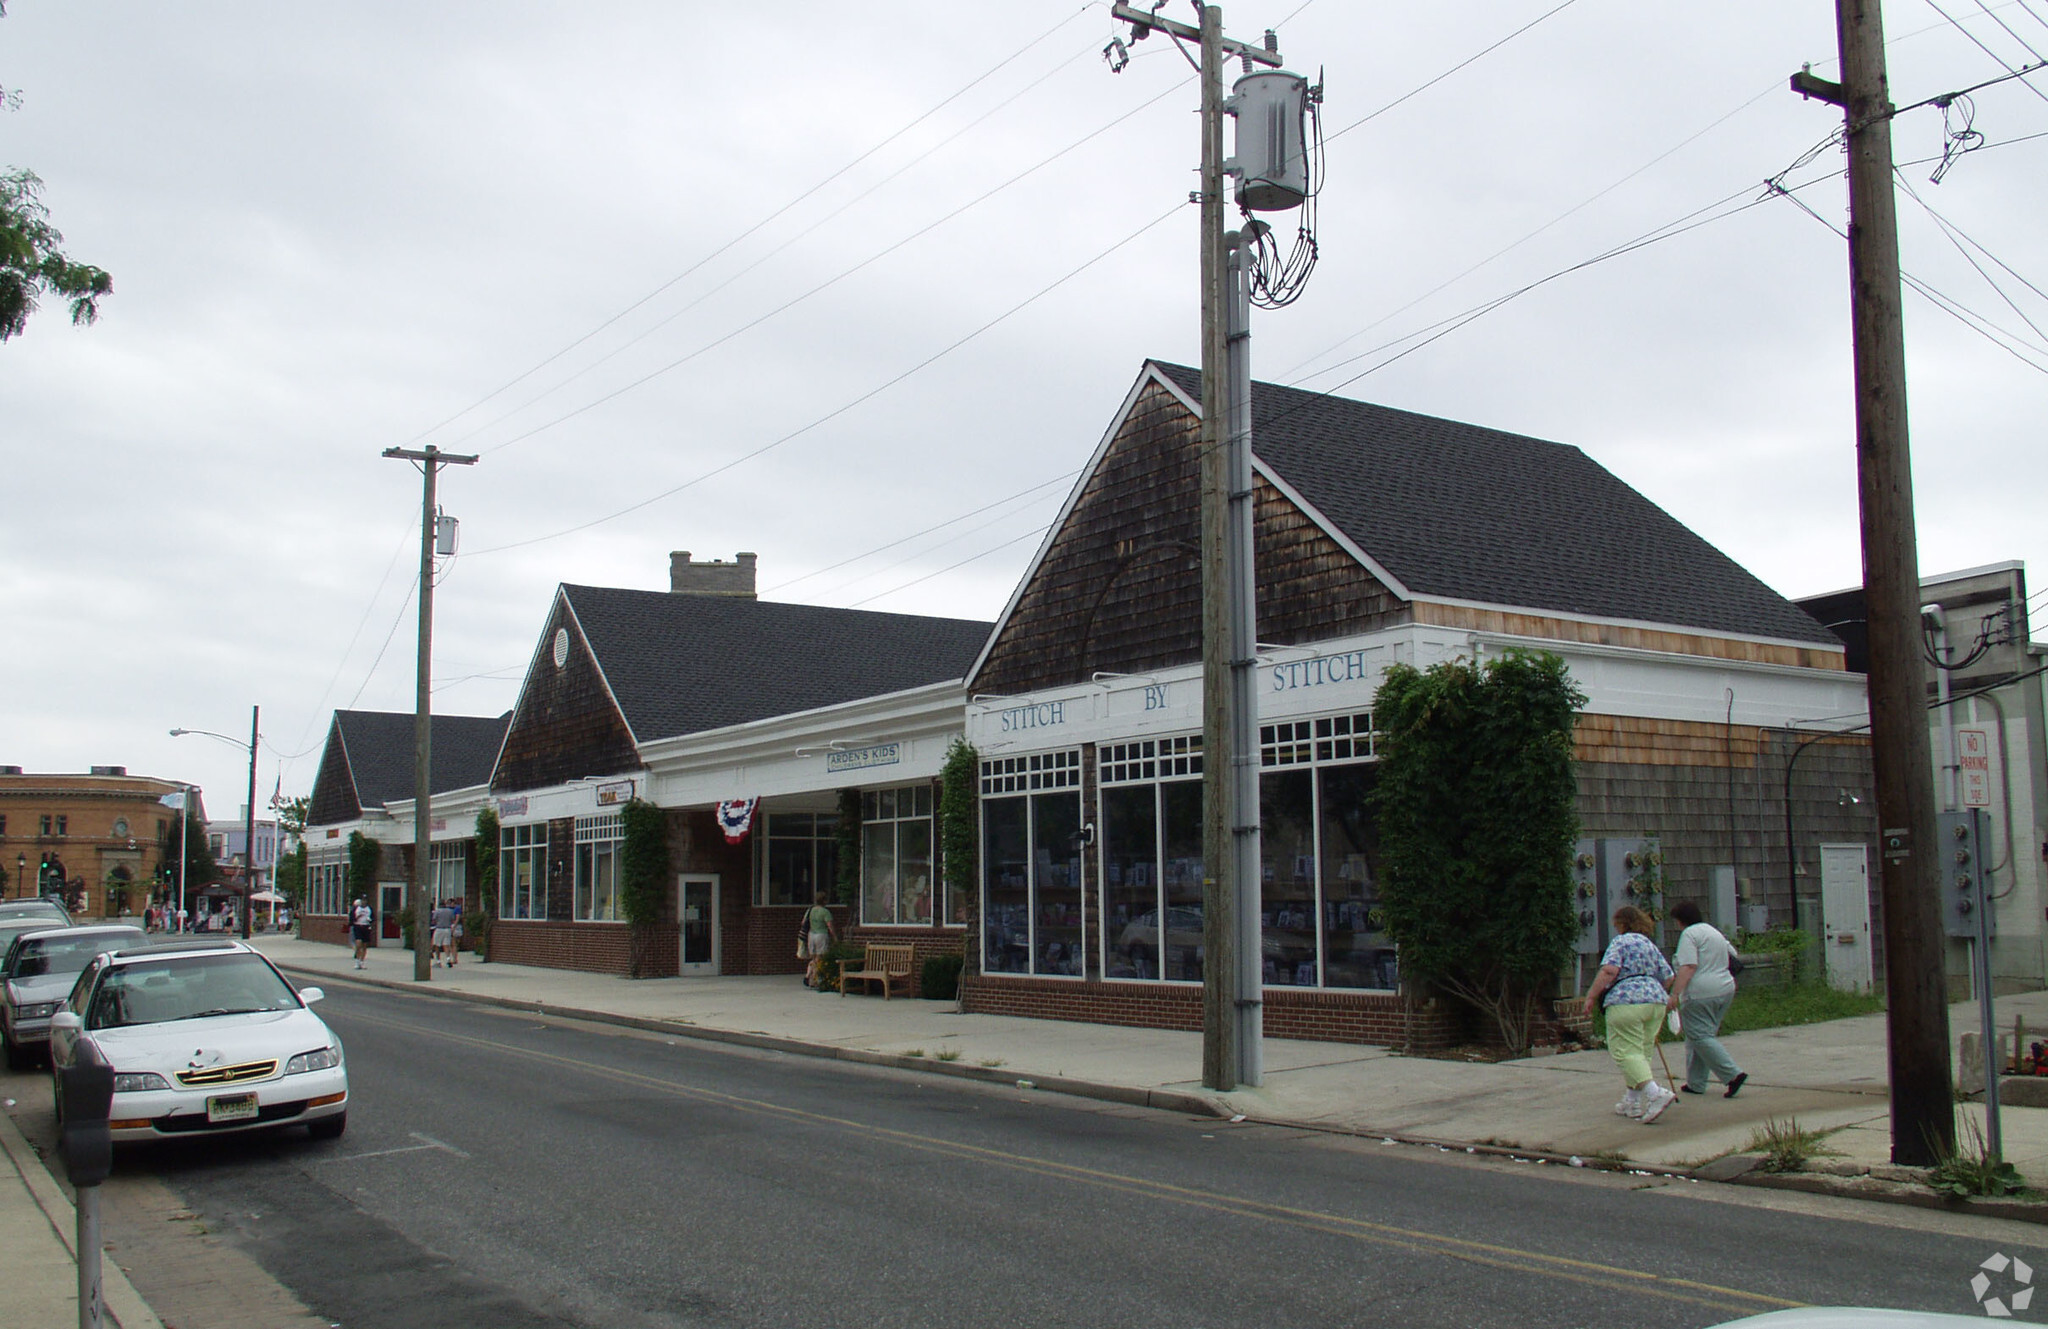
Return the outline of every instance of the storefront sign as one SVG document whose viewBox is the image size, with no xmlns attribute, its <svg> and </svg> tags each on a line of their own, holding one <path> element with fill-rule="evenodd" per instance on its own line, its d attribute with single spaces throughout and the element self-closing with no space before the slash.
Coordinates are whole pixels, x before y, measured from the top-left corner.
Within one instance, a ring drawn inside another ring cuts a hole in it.
<svg viewBox="0 0 2048 1329">
<path fill-rule="evenodd" d="M 634 781 L 629 779 L 597 784 L 595 791 L 596 806 L 601 807 L 621 806 L 633 798 L 635 789 Z"/>
<path fill-rule="evenodd" d="M 1989 729 L 1978 727 L 1958 727 L 1955 731 L 1956 752 L 1959 769 L 1958 779 L 1961 803 L 1966 808 L 1988 808 L 1992 806 L 1991 734 Z"/>
<path fill-rule="evenodd" d="M 501 817 L 508 816 L 525 816 L 528 810 L 529 801 L 526 796 L 512 798 L 506 798 L 498 800 L 498 811 Z"/>
<path fill-rule="evenodd" d="M 1065 700 L 1048 702 L 1009 708 L 999 712 L 999 732 L 1007 733 L 1063 725 L 1066 721 Z"/>
<path fill-rule="evenodd" d="M 445 818 L 436 817 L 430 819 L 430 830 L 434 832 L 443 832 L 447 830 L 447 822 Z"/>
<path fill-rule="evenodd" d="M 888 743 L 861 748 L 838 751 L 832 751 L 827 754 L 827 772 L 850 771 L 898 764 L 901 759 L 901 743 Z"/>
<path fill-rule="evenodd" d="M 1359 650 L 1315 659 L 1275 664 L 1272 668 L 1272 691 L 1276 692 L 1369 679 L 1371 673 L 1366 651 Z"/>
</svg>

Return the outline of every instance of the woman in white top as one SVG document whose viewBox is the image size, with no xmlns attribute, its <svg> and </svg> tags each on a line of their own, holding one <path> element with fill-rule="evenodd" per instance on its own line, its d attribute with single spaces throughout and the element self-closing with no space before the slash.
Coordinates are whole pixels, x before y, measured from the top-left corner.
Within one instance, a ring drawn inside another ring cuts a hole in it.
<svg viewBox="0 0 2048 1329">
<path fill-rule="evenodd" d="M 1723 1097 L 1734 1098 L 1747 1078 L 1718 1039 L 1718 1032 L 1737 990 L 1728 964 L 1734 948 L 1722 933 L 1703 921 L 1698 905 L 1688 900 L 1673 904 L 1669 914 L 1683 926 L 1674 957 L 1675 975 L 1667 1003 L 1679 1013 L 1687 1054 L 1686 1094 L 1704 1094 L 1711 1078 L 1719 1078 L 1726 1086 Z"/>
</svg>

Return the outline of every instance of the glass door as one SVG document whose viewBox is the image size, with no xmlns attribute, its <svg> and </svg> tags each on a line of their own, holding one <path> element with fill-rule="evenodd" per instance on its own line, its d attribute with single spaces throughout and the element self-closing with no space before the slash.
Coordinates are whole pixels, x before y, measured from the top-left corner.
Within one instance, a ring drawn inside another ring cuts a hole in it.
<svg viewBox="0 0 2048 1329">
<path fill-rule="evenodd" d="M 378 936 L 383 940 L 398 940 L 402 936 L 401 915 L 404 908 L 406 891 L 404 883 L 380 883 L 379 917 L 380 921 Z"/>
<path fill-rule="evenodd" d="M 678 912 L 680 930 L 679 973 L 685 976 L 711 975 L 718 973 L 718 877 L 714 875 L 684 875 L 679 877 Z"/>
</svg>

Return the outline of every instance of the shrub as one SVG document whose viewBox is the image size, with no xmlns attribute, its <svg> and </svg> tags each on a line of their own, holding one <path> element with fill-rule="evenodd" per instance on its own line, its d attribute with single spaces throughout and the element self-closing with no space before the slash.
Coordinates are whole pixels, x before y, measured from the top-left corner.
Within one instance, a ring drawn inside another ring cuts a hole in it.
<svg viewBox="0 0 2048 1329">
<path fill-rule="evenodd" d="M 837 992 L 841 969 L 847 961 L 859 962 L 865 957 L 865 947 L 840 940 L 834 942 L 819 960 L 817 972 L 817 991 L 824 992 L 828 991 Z"/>
<path fill-rule="evenodd" d="M 922 995 L 927 999 L 940 1000 L 952 1000 L 957 997 L 959 980 L 964 964 L 963 956 L 958 954 L 944 954 L 929 957 L 922 966 L 920 982 Z"/>
</svg>

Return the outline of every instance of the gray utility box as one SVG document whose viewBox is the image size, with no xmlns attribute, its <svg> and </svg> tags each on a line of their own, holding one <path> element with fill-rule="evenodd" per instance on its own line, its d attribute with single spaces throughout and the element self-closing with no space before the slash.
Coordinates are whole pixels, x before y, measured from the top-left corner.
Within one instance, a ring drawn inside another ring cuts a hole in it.
<svg viewBox="0 0 2048 1329">
<path fill-rule="evenodd" d="M 1577 954 L 1595 956 L 1603 954 L 1612 936 L 1611 915 L 1624 903 L 1653 911 L 1662 907 L 1661 841 L 1654 837 L 1582 839 L 1575 846 L 1572 871 L 1574 907 L 1577 911 L 1580 927 L 1574 944 Z"/>
</svg>

